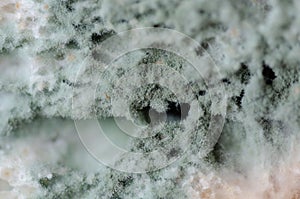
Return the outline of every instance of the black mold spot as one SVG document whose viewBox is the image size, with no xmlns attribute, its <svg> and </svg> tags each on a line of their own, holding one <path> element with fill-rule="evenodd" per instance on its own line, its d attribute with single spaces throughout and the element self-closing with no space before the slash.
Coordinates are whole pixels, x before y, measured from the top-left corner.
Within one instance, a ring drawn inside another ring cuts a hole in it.
<svg viewBox="0 0 300 199">
<path fill-rule="evenodd" d="M 141 61 L 141 63 L 145 64 L 154 63 L 161 57 L 161 53 L 163 53 L 162 50 L 156 49 L 150 49 L 148 52 L 147 50 L 144 57 Z"/>
<path fill-rule="evenodd" d="M 60 53 L 56 55 L 55 58 L 60 61 L 63 60 L 64 60 L 65 56 L 65 54 L 64 53 Z"/>
<path fill-rule="evenodd" d="M 67 11 L 71 12 L 75 10 L 73 6 L 73 4 L 77 2 L 77 0 L 67 0 L 62 2 L 67 10 Z"/>
<path fill-rule="evenodd" d="M 124 19 L 121 19 L 120 18 L 119 23 L 128 23 L 128 20 Z"/>
<path fill-rule="evenodd" d="M 263 62 L 263 68 L 262 75 L 264 76 L 264 80 L 267 85 L 270 85 L 274 82 L 273 81 L 276 77 L 276 76 L 274 72 L 270 67 L 271 66 L 269 66 Z"/>
<path fill-rule="evenodd" d="M 79 24 L 72 24 L 72 25 L 76 31 L 83 31 L 88 29 L 88 25 L 83 23 Z"/>
<path fill-rule="evenodd" d="M 210 37 L 205 39 L 201 42 L 201 46 L 206 50 L 208 49 L 211 44 L 215 41 L 215 38 L 214 37 Z"/>
<path fill-rule="evenodd" d="M 116 191 L 115 190 L 110 198 L 111 199 L 122 199 Z"/>
<path fill-rule="evenodd" d="M 195 51 L 198 56 L 202 56 L 205 50 L 208 50 L 210 46 L 215 40 L 215 38 L 213 37 L 205 39 L 201 42 L 201 43 L 199 47 L 195 49 Z"/>
<path fill-rule="evenodd" d="M 116 72 L 116 74 L 119 78 L 125 74 L 125 70 L 122 68 L 118 68 Z"/>
<path fill-rule="evenodd" d="M 162 23 L 157 23 L 152 26 L 156 28 L 163 27 L 167 27 Z"/>
<path fill-rule="evenodd" d="M 231 83 L 229 79 L 225 78 L 223 78 L 222 81 L 223 83 L 230 84 Z"/>
<path fill-rule="evenodd" d="M 98 16 L 96 18 L 95 16 L 92 20 L 92 23 L 99 23 L 103 22 L 102 18 Z"/>
<path fill-rule="evenodd" d="M 133 16 L 137 19 L 141 19 L 150 15 L 154 14 L 155 13 L 155 9 L 151 9 L 151 8 L 147 10 L 146 10 L 142 13 L 138 13 Z"/>
<path fill-rule="evenodd" d="M 265 130 L 271 129 L 272 125 L 272 124 L 271 120 L 270 120 L 266 118 L 261 118 L 260 117 L 259 122 L 262 127 L 264 131 Z"/>
<path fill-rule="evenodd" d="M 74 9 L 70 3 L 67 3 L 65 6 L 68 11 L 70 12 L 74 11 Z"/>
<path fill-rule="evenodd" d="M 198 13 L 202 15 L 203 14 L 205 14 L 205 10 L 201 9 L 200 10 L 199 8 Z"/>
<path fill-rule="evenodd" d="M 106 30 L 102 30 L 98 33 L 92 33 L 91 37 L 91 41 L 95 44 L 98 44 L 102 42 L 116 33 L 114 30 L 108 30 L 104 29 Z"/>
<path fill-rule="evenodd" d="M 206 93 L 206 91 L 204 90 L 200 90 L 198 93 L 199 96 L 204 96 Z"/>
<path fill-rule="evenodd" d="M 195 50 L 197 56 L 202 56 L 204 52 L 203 48 L 200 46 L 198 46 Z"/>
<path fill-rule="evenodd" d="M 242 100 L 244 96 L 244 90 L 242 90 L 239 96 L 237 96 L 233 97 L 233 99 L 235 103 L 238 107 L 239 109 L 242 108 Z"/>
<path fill-rule="evenodd" d="M 68 41 L 65 45 L 67 48 L 72 49 L 79 49 L 79 45 L 77 41 L 74 39 L 72 39 Z"/>
<path fill-rule="evenodd" d="M 154 24 L 153 27 L 161 27 L 161 24 Z"/>
<path fill-rule="evenodd" d="M 175 157 L 178 156 L 179 152 L 180 154 L 180 149 L 178 148 L 172 148 L 167 155 L 167 158 L 170 159 Z"/>
<path fill-rule="evenodd" d="M 206 50 L 209 48 L 209 43 L 207 41 L 204 41 L 201 43 L 201 47 Z"/>
<path fill-rule="evenodd" d="M 138 13 L 133 16 L 137 19 L 141 19 L 142 15 L 141 13 Z"/>
<path fill-rule="evenodd" d="M 52 178 L 44 177 L 43 177 L 39 179 L 39 184 L 44 188 L 48 188 L 52 186 L 53 186 L 54 182 L 58 179 L 58 176 L 54 174 L 53 174 Z"/>
<path fill-rule="evenodd" d="M 272 132 L 271 134 L 272 128 L 272 120 L 263 117 L 259 119 L 258 122 L 261 125 L 264 132 L 264 136 L 267 140 L 272 142 Z"/>
<path fill-rule="evenodd" d="M 121 180 L 118 180 L 118 185 L 122 187 L 125 187 L 130 185 L 133 181 L 133 177 L 131 176 L 129 176 Z"/>
<path fill-rule="evenodd" d="M 74 83 L 73 83 L 66 79 L 64 79 L 61 81 L 69 86 L 72 86 L 70 87 L 74 86 Z"/>
<path fill-rule="evenodd" d="M 250 71 L 248 67 L 245 63 L 241 63 L 240 68 L 236 73 L 236 74 L 239 78 L 240 79 L 242 84 L 248 84 L 250 79 L 251 75 Z"/>
<path fill-rule="evenodd" d="M 159 141 L 163 139 L 164 137 L 162 133 L 157 133 L 154 137 L 155 139 Z"/>
</svg>

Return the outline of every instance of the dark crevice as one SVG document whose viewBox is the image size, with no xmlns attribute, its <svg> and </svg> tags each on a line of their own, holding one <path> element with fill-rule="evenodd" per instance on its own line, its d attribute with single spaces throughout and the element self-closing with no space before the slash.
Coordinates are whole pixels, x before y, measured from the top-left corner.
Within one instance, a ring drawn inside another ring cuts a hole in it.
<svg viewBox="0 0 300 199">
<path fill-rule="evenodd" d="M 173 121 L 171 120 L 180 121 L 181 119 L 184 120 L 186 118 L 190 109 L 190 105 L 187 103 L 181 103 L 181 104 L 176 102 L 172 102 L 168 101 L 167 117 L 168 121 Z"/>
<path fill-rule="evenodd" d="M 136 110 L 138 114 L 139 119 L 143 122 L 147 122 L 145 123 L 149 124 L 151 123 L 150 114 L 149 116 L 150 107 L 149 105 L 140 109 L 138 109 Z"/>
<path fill-rule="evenodd" d="M 188 115 L 188 113 L 190 109 L 190 105 L 187 103 L 182 103 L 180 104 L 176 102 L 168 101 L 168 105 L 166 113 L 163 113 L 159 112 L 156 110 L 150 107 L 150 105 L 145 106 L 142 108 L 136 109 L 136 113 L 137 113 L 136 117 L 143 123 L 150 124 L 150 123 L 155 124 L 159 123 L 165 119 L 165 114 L 166 114 L 167 118 L 166 119 L 168 121 L 180 121 L 185 119 Z"/>
</svg>

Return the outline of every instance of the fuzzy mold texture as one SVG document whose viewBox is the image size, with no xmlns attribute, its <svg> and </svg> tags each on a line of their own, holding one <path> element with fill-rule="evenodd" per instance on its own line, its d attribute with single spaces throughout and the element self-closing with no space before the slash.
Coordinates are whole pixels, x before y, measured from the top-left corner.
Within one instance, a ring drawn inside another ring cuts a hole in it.
<svg viewBox="0 0 300 199">
<path fill-rule="evenodd" d="M 106 199 L 127 198 L 234 199 L 300 199 L 300 11 L 300 0 L 165 0 L 0 0 L 0 199 L 21 198 L 102 198 Z"/>
</svg>

